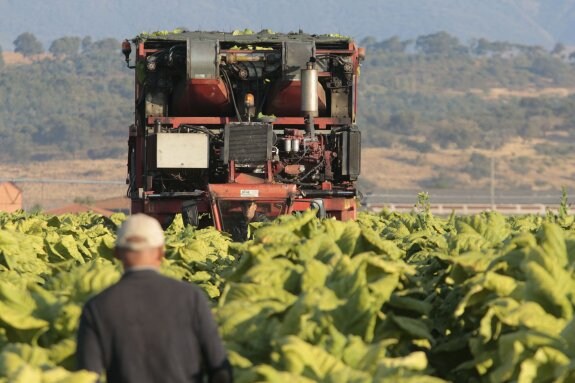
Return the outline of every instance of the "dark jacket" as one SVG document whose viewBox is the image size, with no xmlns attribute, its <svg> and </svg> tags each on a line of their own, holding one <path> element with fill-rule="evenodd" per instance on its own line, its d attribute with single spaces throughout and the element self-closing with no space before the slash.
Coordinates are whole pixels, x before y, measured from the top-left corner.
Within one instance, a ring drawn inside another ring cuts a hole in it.
<svg viewBox="0 0 575 383">
<path fill-rule="evenodd" d="M 152 269 L 126 272 L 120 281 L 87 302 L 82 313 L 78 335 L 77 358 L 78 367 L 100 373 L 105 372 L 108 383 L 179 383 L 202 382 L 204 376 L 208 376 L 210 382 L 232 382 L 231 368 L 228 361 L 204 292 L 194 285 L 164 277 Z"/>
</svg>

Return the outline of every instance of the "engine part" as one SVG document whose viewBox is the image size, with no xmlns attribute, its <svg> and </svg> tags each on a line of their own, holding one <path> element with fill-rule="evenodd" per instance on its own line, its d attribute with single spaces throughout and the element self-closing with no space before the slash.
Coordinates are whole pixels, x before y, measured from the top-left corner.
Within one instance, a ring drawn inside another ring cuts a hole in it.
<svg viewBox="0 0 575 383">
<path fill-rule="evenodd" d="M 170 107 L 171 113 L 176 116 L 184 116 L 192 114 L 198 116 L 209 116 L 213 115 L 232 116 L 234 109 L 231 100 L 231 93 L 225 83 L 220 79 L 213 79 L 201 80 L 203 79 L 189 80 L 181 79 L 173 89 Z"/>
<path fill-rule="evenodd" d="M 217 41 L 190 39 L 187 42 L 187 66 L 187 75 L 188 79 L 215 79 L 219 77 L 219 66 L 213 64 L 216 62 L 217 52 Z"/>
<path fill-rule="evenodd" d="M 311 61 L 306 64 L 306 68 L 301 70 L 301 108 L 302 112 L 305 117 L 306 128 L 306 132 L 311 138 L 315 137 L 314 117 L 318 115 L 318 89 L 317 85 L 318 81 L 318 75 L 317 71 L 314 67 L 314 63 Z"/>
<path fill-rule="evenodd" d="M 294 165 L 289 165 L 285 166 L 284 171 L 286 174 L 294 176 L 298 175 L 304 172 L 305 171 L 305 167 L 304 165 L 292 164 Z"/>
<path fill-rule="evenodd" d="M 296 153 L 300 151 L 300 139 L 296 138 L 295 138 L 293 139 L 292 140 L 292 148 L 293 152 L 297 152 Z"/>
<path fill-rule="evenodd" d="M 233 123 L 225 125 L 224 134 L 224 162 L 232 161 L 254 163 L 261 163 L 271 159 L 272 155 L 273 135 L 272 125 L 264 123 Z"/>
<path fill-rule="evenodd" d="M 318 73 L 314 66 L 314 62 L 308 62 L 305 69 L 301 69 L 301 110 L 304 115 L 309 115 L 316 117 L 318 113 Z"/>
<path fill-rule="evenodd" d="M 287 138 L 285 139 L 284 140 L 284 151 L 288 153 L 292 151 L 292 140 L 288 138 Z"/>
<path fill-rule="evenodd" d="M 156 70 L 157 66 L 157 61 L 156 56 L 150 56 L 147 61 L 146 68 L 148 71 L 152 72 Z"/>
</svg>

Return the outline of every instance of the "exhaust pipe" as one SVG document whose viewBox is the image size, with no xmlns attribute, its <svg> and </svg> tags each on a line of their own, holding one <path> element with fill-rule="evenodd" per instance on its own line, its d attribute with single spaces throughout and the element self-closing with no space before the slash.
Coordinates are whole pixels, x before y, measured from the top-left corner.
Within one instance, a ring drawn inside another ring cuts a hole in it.
<svg viewBox="0 0 575 383">
<path fill-rule="evenodd" d="M 304 116 L 306 125 L 306 133 L 310 138 L 315 139 L 314 117 L 318 115 L 318 91 L 317 87 L 318 81 L 318 73 L 316 68 L 315 70 L 315 58 L 312 57 L 306 65 L 306 69 L 301 69 L 301 111 Z"/>
</svg>

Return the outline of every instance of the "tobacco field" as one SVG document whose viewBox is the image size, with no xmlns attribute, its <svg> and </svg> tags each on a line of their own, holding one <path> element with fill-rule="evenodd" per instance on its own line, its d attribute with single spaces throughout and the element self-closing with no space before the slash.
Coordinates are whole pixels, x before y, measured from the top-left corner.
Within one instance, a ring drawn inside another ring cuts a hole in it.
<svg viewBox="0 0 575 383">
<path fill-rule="evenodd" d="M 410 214 L 389 213 L 373 214 L 361 213 L 356 222 L 319 221 L 312 212 L 297 216 L 281 217 L 272 223 L 252 224 L 250 241 L 233 244 L 227 236 L 212 229 L 198 230 L 184 226 L 178 217 L 167 231 L 167 257 L 161 270 L 164 274 L 200 285 L 213 301 L 213 310 L 230 356 L 237 382 L 468 382 L 575 382 L 575 220 L 563 204 L 559 212 L 540 216 L 505 217 L 491 211 L 473 216 L 434 217 L 423 202 Z M 82 383 L 95 381 L 95 375 L 86 371 L 74 372 L 75 334 L 83 302 L 120 278 L 121 268 L 113 258 L 114 232 L 125 216 L 119 215 L 107 218 L 91 214 L 55 216 L 22 213 L 0 214 L 0 382 Z"/>
</svg>

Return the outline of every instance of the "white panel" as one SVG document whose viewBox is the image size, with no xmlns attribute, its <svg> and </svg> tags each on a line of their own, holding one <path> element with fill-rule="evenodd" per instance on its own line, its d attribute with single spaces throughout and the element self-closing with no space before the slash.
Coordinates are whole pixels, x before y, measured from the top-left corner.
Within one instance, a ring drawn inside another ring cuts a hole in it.
<svg viewBox="0 0 575 383">
<path fill-rule="evenodd" d="M 255 198 L 259 197 L 259 190 L 255 189 L 242 189 L 240 192 L 240 197 L 255 197 Z"/>
<path fill-rule="evenodd" d="M 208 136 L 202 133 L 161 133 L 157 135 L 157 168 L 208 168 L 209 145 Z"/>
</svg>

